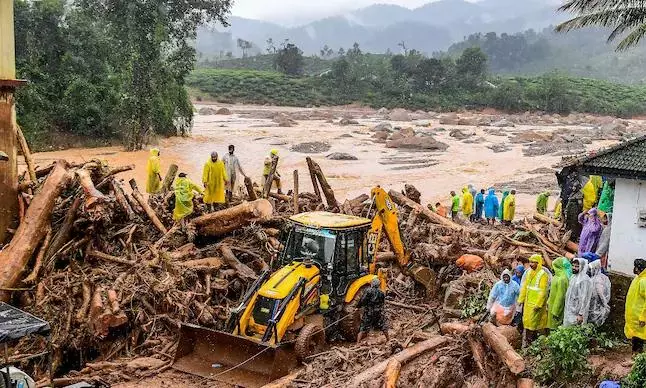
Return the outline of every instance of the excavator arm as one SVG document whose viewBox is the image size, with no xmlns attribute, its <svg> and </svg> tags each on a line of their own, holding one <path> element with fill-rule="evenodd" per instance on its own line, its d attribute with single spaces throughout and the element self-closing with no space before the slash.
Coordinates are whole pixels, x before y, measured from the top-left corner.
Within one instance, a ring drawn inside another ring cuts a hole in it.
<svg viewBox="0 0 646 388">
<path fill-rule="evenodd" d="M 376 213 L 373 219 L 368 240 L 368 254 L 373 257 L 370 270 L 371 273 L 376 273 L 376 254 L 378 250 L 380 241 L 383 233 L 385 233 L 396 258 L 398 264 L 404 273 L 411 276 L 429 292 L 432 290 L 434 277 L 431 271 L 428 267 L 422 266 L 411 262 L 410 258 L 410 254 L 405 248 L 401 238 L 397 209 L 391 198 L 383 188 L 377 186 L 371 190 L 372 201 L 375 207 Z"/>
</svg>

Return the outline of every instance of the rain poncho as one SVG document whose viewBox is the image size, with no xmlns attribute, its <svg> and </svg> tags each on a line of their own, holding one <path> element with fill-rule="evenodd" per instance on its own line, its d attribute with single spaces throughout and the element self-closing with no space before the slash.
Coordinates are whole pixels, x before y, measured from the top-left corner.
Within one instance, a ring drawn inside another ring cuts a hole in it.
<svg viewBox="0 0 646 388">
<path fill-rule="evenodd" d="M 611 231 L 611 226 L 612 216 L 609 212 L 606 215 L 608 219 L 607 225 L 603 228 L 596 252 L 600 257 L 604 257 L 608 253 L 610 241 Z"/>
<path fill-rule="evenodd" d="M 498 217 L 501 221 L 504 220 L 504 204 L 506 199 L 509 195 L 510 191 L 509 189 L 504 189 L 498 212 Z"/>
<path fill-rule="evenodd" d="M 513 221 L 515 214 L 515 195 L 513 194 L 509 194 L 511 195 L 508 195 L 504 202 L 503 206 L 504 210 L 504 215 L 503 220 L 509 222 Z"/>
<path fill-rule="evenodd" d="M 226 173 L 224 163 L 220 160 L 213 161 L 210 157 L 205 164 L 203 170 L 202 180 L 205 187 L 205 192 L 203 200 L 205 204 L 222 203 L 226 203 L 225 192 L 225 182 L 228 181 L 228 177 Z"/>
<path fill-rule="evenodd" d="M 458 213 L 460 208 L 460 198 L 457 194 L 452 197 L 452 203 L 451 212 L 454 214 Z"/>
<path fill-rule="evenodd" d="M 158 148 L 154 148 L 150 150 L 150 156 L 147 163 L 146 170 L 147 174 L 146 187 L 146 192 L 150 194 L 157 193 L 161 188 L 161 182 L 159 177 L 160 171 L 160 158 L 159 156 L 160 152 Z"/>
<path fill-rule="evenodd" d="M 577 316 L 582 316 L 583 320 L 580 324 L 587 324 L 592 290 L 592 283 L 590 278 L 587 273 L 588 265 L 586 260 L 582 258 L 575 258 L 579 263 L 579 273 L 575 274 L 571 277 L 566 295 L 564 319 L 563 326 L 571 326 L 579 324 L 577 321 Z"/>
<path fill-rule="evenodd" d="M 487 196 L 485 199 L 484 209 L 485 213 L 485 217 L 488 219 L 495 219 L 498 215 L 499 206 L 499 202 L 494 189 L 490 188 Z"/>
<path fill-rule="evenodd" d="M 500 280 L 496 283 L 494 285 L 490 292 L 487 304 L 487 310 L 491 312 L 492 315 L 495 315 L 497 323 L 503 325 L 509 325 L 513 319 L 516 309 L 515 304 L 520 292 L 520 286 L 515 282 L 511 280 L 511 272 L 509 270 L 505 269 L 501 275 Z M 510 277 L 509 283 L 505 283 L 503 279 L 504 275 L 506 275 Z"/>
<path fill-rule="evenodd" d="M 581 256 L 587 252 L 595 252 L 602 233 L 603 227 L 597 214 L 597 210 L 593 208 L 586 212 L 579 214 L 578 219 L 579 223 L 583 226 L 579 242 L 578 254 Z"/>
<path fill-rule="evenodd" d="M 607 180 L 603 186 L 602 192 L 600 198 L 598 206 L 598 210 L 602 211 L 605 213 L 612 213 L 614 204 L 614 189 Z"/>
<path fill-rule="evenodd" d="M 565 264 L 565 272 L 569 280 L 573 275 L 572 266 L 570 261 L 568 260 Z"/>
<path fill-rule="evenodd" d="M 593 208 L 597 203 L 599 191 L 602 187 L 603 183 L 601 176 L 591 175 L 587 183 L 582 187 L 581 191 L 583 195 L 583 211 L 585 212 Z"/>
<path fill-rule="evenodd" d="M 588 318 L 588 322 L 599 326 L 604 324 L 610 312 L 611 284 L 609 279 L 601 270 L 601 261 L 594 261 L 589 267 L 591 274 L 592 288 L 592 292 L 590 304 L 590 308 Z"/>
<path fill-rule="evenodd" d="M 547 303 L 549 280 L 549 276 L 542 266 L 543 260 L 541 255 L 533 255 L 528 261 L 537 263 L 537 270 L 527 269 L 523 277 L 518 300 L 518 303 L 523 304 L 523 324 L 526 329 L 533 331 L 541 330 L 545 328 L 547 323 Z"/>
<path fill-rule="evenodd" d="M 468 216 L 469 216 L 474 213 L 473 212 L 474 199 L 472 195 L 469 191 L 468 188 L 464 187 L 462 191 L 463 195 L 462 196 L 462 211 L 463 215 Z"/>
<path fill-rule="evenodd" d="M 637 277 L 632 280 L 626 299 L 625 312 L 625 324 L 624 333 L 628 339 L 635 337 L 646 340 L 646 326 L 640 326 L 640 322 L 646 322 L 646 268 Z"/>
<path fill-rule="evenodd" d="M 475 200 L 475 216 L 476 220 L 480 220 L 482 217 L 484 208 L 485 200 L 484 194 L 480 192 L 476 195 Z"/>
<path fill-rule="evenodd" d="M 562 213 L 562 201 L 559 199 L 558 199 L 554 209 L 554 219 L 559 220 L 561 219 Z"/>
<path fill-rule="evenodd" d="M 536 211 L 540 214 L 545 214 L 547 210 L 547 207 L 550 193 L 548 192 L 544 192 L 538 195 L 536 202 Z"/>
<path fill-rule="evenodd" d="M 274 149 L 272 149 L 269 156 L 265 158 L 263 166 L 263 176 L 268 176 L 271 171 L 271 168 L 274 158 L 278 157 L 278 150 Z M 281 176 L 279 175 L 277 168 L 274 174 L 276 175 L 274 176 Z"/>
<path fill-rule="evenodd" d="M 203 193 L 202 188 L 194 183 L 189 179 L 185 177 L 178 177 L 175 181 L 174 185 L 175 197 L 175 206 L 173 214 L 173 219 L 178 221 L 193 213 L 193 203 L 194 191 L 201 193 Z"/>
<path fill-rule="evenodd" d="M 514 275 L 512 276 L 512 280 L 518 284 L 520 285 L 525 271 L 525 267 L 521 264 L 518 264 L 514 271 Z"/>
<path fill-rule="evenodd" d="M 557 329 L 563 322 L 565 299 L 568 288 L 569 280 L 566 271 L 566 263 L 570 263 L 565 257 L 560 257 L 553 261 L 552 266 L 554 273 L 551 283 L 548 304 L 548 314 L 547 327 L 550 329 Z"/>
</svg>

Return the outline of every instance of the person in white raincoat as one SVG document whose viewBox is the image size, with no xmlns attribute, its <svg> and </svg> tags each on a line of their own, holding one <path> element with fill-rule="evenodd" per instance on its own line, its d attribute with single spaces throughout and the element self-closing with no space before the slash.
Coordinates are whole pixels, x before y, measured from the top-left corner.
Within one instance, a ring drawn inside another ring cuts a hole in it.
<svg viewBox="0 0 646 388">
<path fill-rule="evenodd" d="M 592 292 L 590 304 L 590 308 L 587 322 L 600 326 L 604 324 L 609 315 L 610 311 L 611 283 L 608 277 L 601 270 L 601 260 L 597 260 L 589 265 L 592 285 Z"/>
<path fill-rule="evenodd" d="M 565 301 L 564 326 L 568 326 L 579 325 L 587 323 L 590 307 L 590 303 L 592 292 L 592 282 L 587 273 L 588 262 L 582 258 L 573 258 L 572 263 L 573 276 L 570 279 Z"/>
</svg>

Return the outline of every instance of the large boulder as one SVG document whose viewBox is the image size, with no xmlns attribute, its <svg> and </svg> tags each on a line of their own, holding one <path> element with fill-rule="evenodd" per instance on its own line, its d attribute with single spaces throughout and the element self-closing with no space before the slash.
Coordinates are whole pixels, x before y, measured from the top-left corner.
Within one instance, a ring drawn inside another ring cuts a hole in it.
<svg viewBox="0 0 646 388">
<path fill-rule="evenodd" d="M 214 115 L 216 114 L 216 110 L 214 108 L 208 107 L 203 107 L 199 109 L 198 112 L 201 115 Z"/>
<path fill-rule="evenodd" d="M 377 132 L 384 132 L 382 131 L 388 132 L 392 132 L 393 130 L 392 124 L 385 122 L 379 124 L 372 129 L 372 131 Z"/>
<path fill-rule="evenodd" d="M 498 127 L 515 127 L 515 124 L 506 119 L 502 119 L 498 121 L 491 124 L 491 126 Z"/>
<path fill-rule="evenodd" d="M 284 113 L 277 113 L 273 118 L 273 122 L 277 123 L 279 127 L 291 127 L 297 124 L 297 122 Z"/>
<path fill-rule="evenodd" d="M 386 131 L 378 131 L 373 134 L 372 137 L 374 139 L 377 141 L 382 141 L 382 142 L 386 141 L 389 137 L 390 133 Z"/>
<path fill-rule="evenodd" d="M 232 113 L 228 108 L 224 108 L 224 107 L 219 109 L 214 113 L 217 115 L 231 115 Z"/>
<path fill-rule="evenodd" d="M 475 118 L 459 118 L 457 122 L 457 125 L 468 126 L 473 126 L 477 125 L 477 122 Z"/>
<path fill-rule="evenodd" d="M 378 115 L 385 116 L 389 114 L 389 110 L 387 108 L 383 107 L 377 111 L 377 113 Z"/>
<path fill-rule="evenodd" d="M 458 125 L 459 118 L 457 114 L 453 113 L 449 113 L 447 114 L 441 115 L 440 118 L 439 123 L 443 125 Z"/>
<path fill-rule="evenodd" d="M 458 140 L 462 140 L 475 136 L 475 132 L 461 129 L 457 128 L 453 128 L 449 133 L 449 136 Z"/>
<path fill-rule="evenodd" d="M 335 160 L 350 161 L 357 160 L 359 159 L 355 156 L 347 153 L 336 152 L 326 156 L 327 159 L 331 160 Z"/>
<path fill-rule="evenodd" d="M 448 145 L 444 143 L 440 142 L 429 136 L 423 137 L 403 137 L 400 139 L 394 140 L 390 140 L 386 142 L 386 147 L 390 148 L 421 150 L 444 151 L 448 148 Z"/>
<path fill-rule="evenodd" d="M 290 149 L 294 152 L 304 153 L 308 154 L 319 153 L 328 151 L 332 147 L 328 143 L 320 142 L 307 142 L 301 143 L 295 145 Z"/>
<path fill-rule="evenodd" d="M 411 121 L 411 117 L 408 111 L 404 109 L 401 109 L 397 108 L 399 109 L 394 109 L 389 115 L 389 119 L 393 121 Z"/>
<path fill-rule="evenodd" d="M 358 125 L 359 123 L 358 121 L 353 119 L 347 118 L 343 118 L 339 121 L 339 125 L 343 126 L 354 125 Z"/>
</svg>

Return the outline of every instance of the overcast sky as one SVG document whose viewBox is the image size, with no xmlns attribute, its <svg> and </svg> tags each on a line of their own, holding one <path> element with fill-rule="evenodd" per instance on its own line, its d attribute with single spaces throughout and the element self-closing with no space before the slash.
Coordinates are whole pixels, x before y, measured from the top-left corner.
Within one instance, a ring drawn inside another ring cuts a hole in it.
<svg viewBox="0 0 646 388">
<path fill-rule="evenodd" d="M 289 21 L 294 18 L 301 17 L 309 19 L 329 16 L 336 13 L 359 8 L 377 3 L 383 3 L 396 4 L 407 7 L 413 8 L 435 0 L 235 0 L 232 12 L 233 15 L 247 18 L 276 21 Z"/>
</svg>

